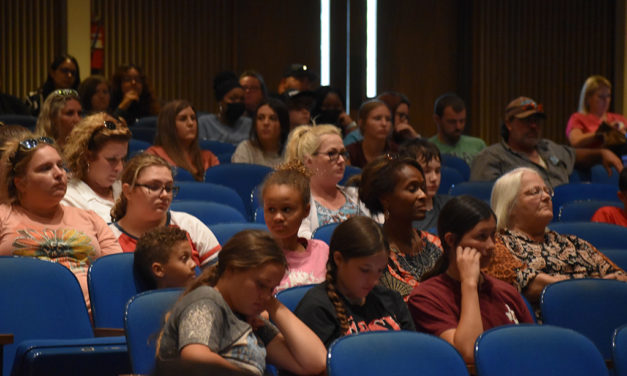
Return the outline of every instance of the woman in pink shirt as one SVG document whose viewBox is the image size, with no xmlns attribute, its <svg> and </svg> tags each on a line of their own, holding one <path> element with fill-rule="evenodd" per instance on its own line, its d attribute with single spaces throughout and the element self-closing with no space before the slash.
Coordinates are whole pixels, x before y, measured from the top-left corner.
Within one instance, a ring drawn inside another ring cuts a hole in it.
<svg viewBox="0 0 627 376">
<path fill-rule="evenodd" d="M 588 78 L 583 85 L 580 95 L 578 112 L 572 114 L 568 122 L 566 130 L 566 135 L 571 145 L 577 148 L 590 148 L 609 147 L 616 146 L 616 141 L 612 141 L 609 137 L 609 131 L 599 131 L 599 127 L 604 123 L 608 126 L 608 130 L 615 130 L 611 132 L 618 137 L 619 145 L 619 150 L 625 142 L 625 137 L 627 120 L 622 115 L 609 112 L 611 97 L 611 83 L 603 76 L 596 75 Z"/>
<path fill-rule="evenodd" d="M 0 188 L 0 255 L 10 255 L 32 257 L 59 263 L 69 268 L 76 276 L 82 288 L 88 307 L 89 303 L 86 279 L 87 271 L 91 263 L 100 256 L 115 253 L 120 253 L 121 249 L 115 237 L 102 218 L 94 212 L 59 204 L 67 191 L 67 177 L 63 161 L 53 140 L 46 137 L 32 138 L 28 135 L 19 139 L 10 140 L 5 144 L 0 162 L 0 171 L 4 183 Z"/>
</svg>

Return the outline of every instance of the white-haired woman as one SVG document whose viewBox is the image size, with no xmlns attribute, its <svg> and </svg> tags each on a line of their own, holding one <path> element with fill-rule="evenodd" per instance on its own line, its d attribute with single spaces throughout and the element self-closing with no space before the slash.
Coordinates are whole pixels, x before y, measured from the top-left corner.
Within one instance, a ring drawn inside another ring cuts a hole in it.
<svg viewBox="0 0 627 376">
<path fill-rule="evenodd" d="M 547 228 L 553 217 L 552 191 L 535 170 L 528 168 L 518 168 L 504 175 L 495 182 L 491 198 L 491 205 L 497 217 L 497 234 L 494 261 L 484 270 L 489 274 L 513 284 L 532 302 L 537 301 L 542 290 L 547 285 L 564 279 L 581 278 L 597 278 L 627 280 L 627 274 L 588 242 L 573 235 L 562 235 Z"/>
</svg>

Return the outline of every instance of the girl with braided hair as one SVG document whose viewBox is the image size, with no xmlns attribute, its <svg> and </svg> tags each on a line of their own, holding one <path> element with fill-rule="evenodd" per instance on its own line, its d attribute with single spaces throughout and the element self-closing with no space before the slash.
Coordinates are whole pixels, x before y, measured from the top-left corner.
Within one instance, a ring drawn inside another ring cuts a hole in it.
<svg viewBox="0 0 627 376">
<path fill-rule="evenodd" d="M 266 179 L 261 190 L 262 194 L 264 210 L 264 217 L 267 227 L 283 250 L 288 263 L 288 270 L 277 288 L 276 292 L 295 286 L 324 282 L 329 249 L 328 245 L 324 241 L 299 237 L 298 232 L 302 222 L 308 215 L 310 210 L 310 194 L 308 171 L 300 161 L 294 160 L 278 167 L 276 171 L 269 175 Z"/>
<path fill-rule="evenodd" d="M 287 264 L 283 251 L 268 232 L 256 230 L 247 230 L 234 235 L 224 246 L 218 257 L 218 264 L 204 271 L 187 289 L 166 317 L 166 323 L 159 336 L 157 347 L 157 360 L 180 360 L 209 364 L 245 374 L 262 375 L 266 367 L 266 359 L 278 368 L 297 374 L 319 374 L 325 370 L 326 351 L 320 340 L 288 309 L 273 296 L 273 291 L 283 277 Z M 259 315 L 265 310 L 272 323 Z"/>
<path fill-rule="evenodd" d="M 296 315 L 316 333 L 327 347 L 336 339 L 345 335 L 368 331 L 397 330 L 415 330 L 408 308 L 401 297 L 397 292 L 378 285 L 378 281 L 387 266 L 389 246 L 381 228 L 377 223 L 368 217 L 358 216 L 349 219 L 338 226 L 332 235 L 325 282 L 310 289 L 295 310 Z"/>
</svg>

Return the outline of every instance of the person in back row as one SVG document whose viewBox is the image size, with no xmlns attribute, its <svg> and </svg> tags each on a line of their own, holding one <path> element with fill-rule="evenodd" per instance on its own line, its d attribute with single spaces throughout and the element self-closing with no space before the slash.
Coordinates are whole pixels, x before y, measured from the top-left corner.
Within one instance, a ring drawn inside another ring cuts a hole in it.
<svg viewBox="0 0 627 376">
<path fill-rule="evenodd" d="M 623 205 L 623 208 L 612 206 L 606 206 L 598 209 L 594 214 L 591 219 L 592 222 L 602 222 L 614 224 L 627 227 L 627 169 L 623 169 L 619 176 L 617 196 Z"/>
<path fill-rule="evenodd" d="M 470 165 L 475 156 L 485 148 L 486 144 L 482 139 L 465 135 L 463 134 L 466 124 L 467 114 L 464 101 L 454 93 L 446 93 L 435 100 L 433 119 L 436 124 L 438 133 L 430 138 L 429 141 L 435 144 L 439 149 L 442 154 L 450 154 L 463 159 Z"/>
<path fill-rule="evenodd" d="M 559 185 L 567 184 L 574 167 L 586 168 L 601 162 L 611 175 L 611 166 L 620 172 L 623 168 L 620 159 L 608 149 L 574 149 L 568 146 L 557 144 L 550 140 L 541 138 L 542 126 L 546 117 L 543 107 L 530 98 L 524 97 L 519 97 L 510 102 L 505 110 L 505 122 L 501 128 L 503 138 L 500 143 L 492 145 L 477 155 L 472 163 L 470 181 L 491 181 L 518 167 L 529 167 L 537 170 L 549 187 L 553 188 Z"/>
</svg>

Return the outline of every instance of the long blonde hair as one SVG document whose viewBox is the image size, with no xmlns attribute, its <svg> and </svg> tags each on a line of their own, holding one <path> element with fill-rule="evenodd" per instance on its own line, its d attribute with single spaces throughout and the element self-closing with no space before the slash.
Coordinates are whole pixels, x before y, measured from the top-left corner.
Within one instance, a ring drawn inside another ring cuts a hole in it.
<svg viewBox="0 0 627 376">
<path fill-rule="evenodd" d="M 60 112 L 70 100 L 75 100 L 80 104 L 80 98 L 77 92 L 71 89 L 60 89 L 52 92 L 46 99 L 43 104 L 37 120 L 35 132 L 38 136 L 50 137 L 56 141 L 59 135 L 54 123 Z"/>
<path fill-rule="evenodd" d="M 333 134 L 341 137 L 341 131 L 336 126 L 327 124 L 313 126 L 307 125 L 299 126 L 293 129 L 289 134 L 285 151 L 285 161 L 297 160 L 304 164 L 304 157 L 312 155 L 319 149 L 321 143 L 321 136 L 328 134 Z"/>
<path fill-rule="evenodd" d="M 600 75 L 594 75 L 587 78 L 582 87 L 580 94 L 578 110 L 581 113 L 587 114 L 589 111 L 589 106 L 587 102 L 590 96 L 594 94 L 598 90 L 602 87 L 612 88 L 610 81 L 606 78 Z"/>
</svg>

